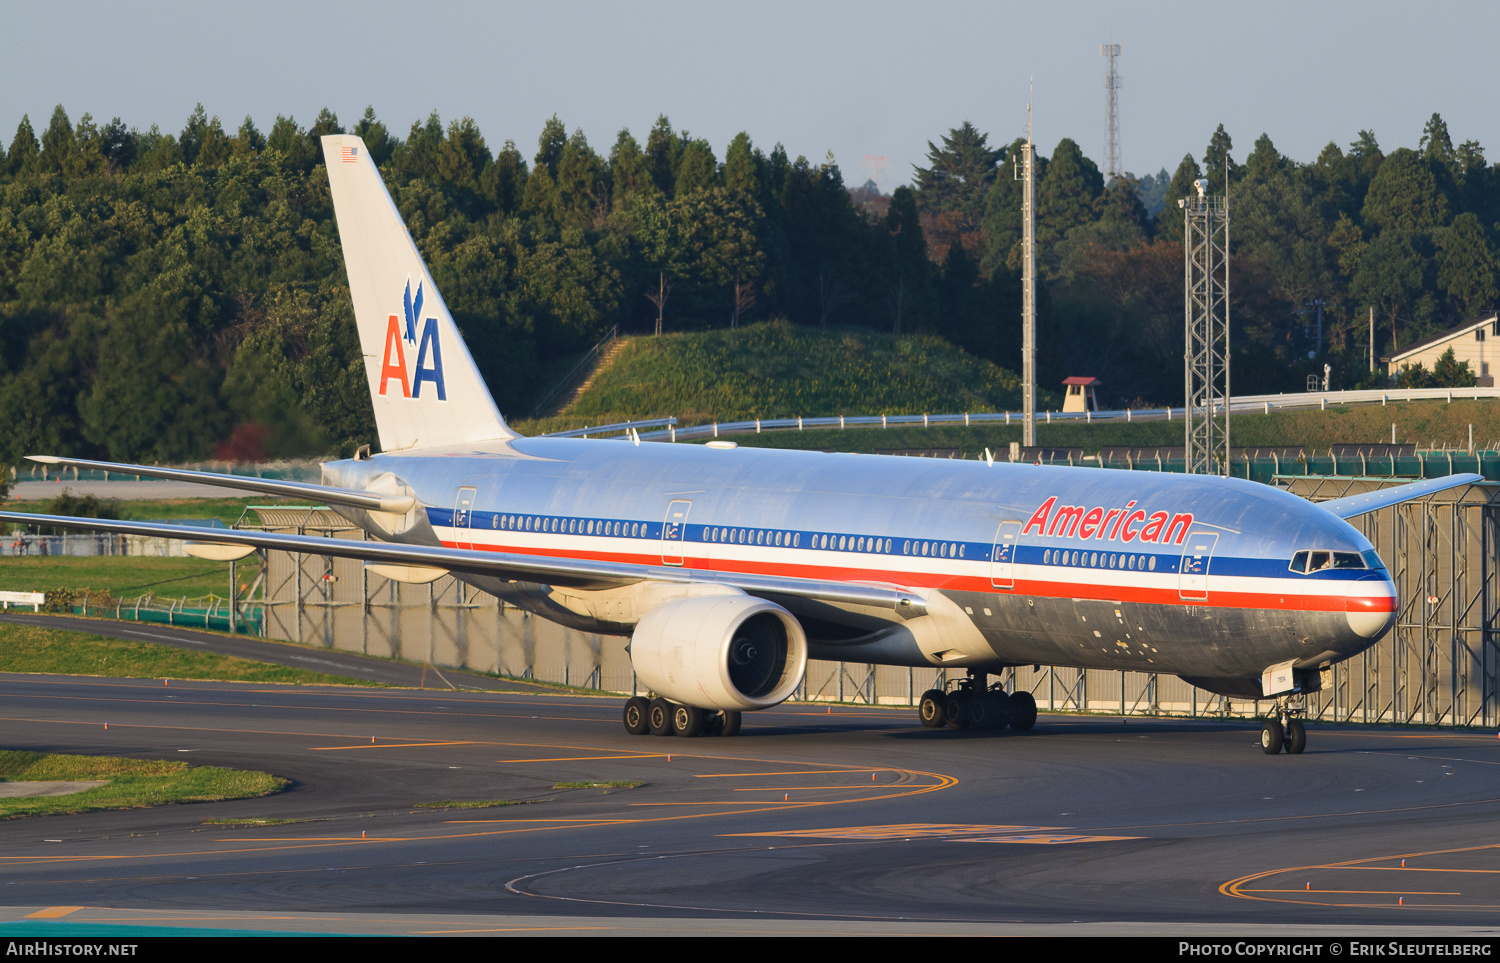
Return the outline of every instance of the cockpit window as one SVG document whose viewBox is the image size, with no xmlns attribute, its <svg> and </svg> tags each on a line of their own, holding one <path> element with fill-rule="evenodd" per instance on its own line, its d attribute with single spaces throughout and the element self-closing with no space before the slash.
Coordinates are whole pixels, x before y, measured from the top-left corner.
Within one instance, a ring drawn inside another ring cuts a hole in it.
<svg viewBox="0 0 1500 963">
<path fill-rule="evenodd" d="M 1382 571 L 1386 568 L 1376 551 L 1372 549 L 1361 554 L 1368 568 L 1373 570 Z"/>
<path fill-rule="evenodd" d="M 1310 574 L 1331 569 L 1348 570 L 1363 570 L 1369 567 L 1384 568 L 1379 563 L 1378 555 L 1374 559 L 1376 566 L 1368 565 L 1366 556 L 1375 556 L 1374 551 L 1363 554 L 1352 552 L 1339 552 L 1323 550 L 1307 550 L 1295 553 L 1289 567 L 1291 571 L 1301 574 Z"/>
</svg>

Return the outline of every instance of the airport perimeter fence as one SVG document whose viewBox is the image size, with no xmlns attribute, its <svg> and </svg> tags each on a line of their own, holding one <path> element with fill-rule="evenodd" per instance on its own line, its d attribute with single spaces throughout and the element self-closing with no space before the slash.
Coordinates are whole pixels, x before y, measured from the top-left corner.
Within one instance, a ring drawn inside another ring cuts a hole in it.
<svg viewBox="0 0 1500 963">
<path fill-rule="evenodd" d="M 1310 718 L 1333 722 L 1492 727 L 1500 723 L 1500 485 L 1476 484 L 1360 516 L 1355 521 L 1388 562 L 1401 602 L 1395 627 L 1378 645 L 1330 670 L 1330 686 L 1308 698 Z M 269 638 L 619 693 L 640 693 L 625 647 L 628 639 L 566 629 L 446 576 L 426 586 L 398 583 L 369 572 L 357 561 L 294 553 L 266 552 L 263 598 L 242 607 Z M 1005 670 L 991 680 L 1033 693 L 1042 711 L 1068 711 L 1130 716 L 1251 717 L 1268 710 L 1271 703 L 1214 695 L 1167 674 L 1025 665 Z M 877 666 L 860 663 L 812 661 L 794 701 L 915 706 L 925 690 L 964 678 L 963 670 Z M 330 510 L 261 509 L 257 528 L 360 539 L 363 534 Z M 1281 477 L 1276 481 L 1315 501 L 1371 490 L 1394 482 L 1373 478 Z"/>
</svg>

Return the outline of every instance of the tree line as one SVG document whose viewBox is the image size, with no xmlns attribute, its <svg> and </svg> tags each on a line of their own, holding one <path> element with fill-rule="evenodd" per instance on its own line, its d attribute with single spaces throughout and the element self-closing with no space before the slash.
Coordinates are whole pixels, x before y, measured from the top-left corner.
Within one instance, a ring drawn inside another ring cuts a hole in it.
<svg viewBox="0 0 1500 963">
<path fill-rule="evenodd" d="M 939 137 L 909 186 L 884 195 L 871 183 L 850 189 L 831 155 L 817 164 L 738 134 L 718 157 L 710 143 L 659 118 L 642 140 L 622 129 L 605 152 L 555 117 L 545 122 L 529 159 L 510 139 L 493 152 L 472 119 L 443 122 L 436 112 L 398 138 L 369 109 L 348 131 L 364 138 L 503 412 L 518 416 L 576 356 L 611 328 L 643 333 L 726 328 L 779 316 L 808 327 L 865 327 L 902 334 L 935 334 L 1008 368 L 1020 367 L 1019 188 L 1009 163 L 1017 145 L 994 146 L 968 122 Z M 249 117 L 232 132 L 200 105 L 177 134 L 71 117 L 60 105 L 39 135 L 26 118 L 0 157 L 0 416 L 9 429 L 0 443 L 0 463 L 37 451 L 150 461 L 347 451 L 375 434 L 318 137 L 346 130 L 326 108 L 307 129 L 282 116 L 264 134 Z M 1040 373 L 1044 385 L 1070 374 L 1095 374 L 1120 402 L 1180 403 L 1182 222 L 1176 204 L 1201 176 L 1233 198 L 1235 390 L 1296 390 L 1305 371 L 1333 364 L 1337 388 L 1370 382 L 1362 346 L 1373 305 L 1381 353 L 1488 308 L 1496 299 L 1497 178 L 1474 141 L 1455 147 L 1435 114 L 1418 149 L 1383 154 L 1369 132 L 1305 165 L 1281 156 L 1264 135 L 1241 164 L 1221 126 L 1200 159 L 1187 156 L 1172 175 L 1106 180 L 1070 138 L 1039 161 Z M 1320 301 L 1326 330 L 1320 357 L 1305 332 Z"/>
</svg>

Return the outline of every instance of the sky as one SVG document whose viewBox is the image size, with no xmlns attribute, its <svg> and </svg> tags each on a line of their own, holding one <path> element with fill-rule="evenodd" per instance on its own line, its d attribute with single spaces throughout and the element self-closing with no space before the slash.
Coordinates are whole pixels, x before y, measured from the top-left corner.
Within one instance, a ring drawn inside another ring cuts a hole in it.
<svg viewBox="0 0 1500 963">
<path fill-rule="evenodd" d="M 1476 139 L 1500 160 L 1500 112 L 1488 68 L 1500 3 L 1327 2 L 1181 3 L 781 2 L 428 2 L 106 3 L 58 1 L 7 7 L 5 56 L 0 59 L 0 134 L 6 147 L 24 113 L 41 132 L 59 102 L 75 122 L 83 114 L 176 133 L 199 101 L 231 131 L 249 114 L 264 133 L 281 113 L 307 126 L 326 105 L 350 126 L 369 104 L 398 137 L 436 108 L 444 121 L 474 117 L 493 153 L 509 138 L 530 158 L 545 120 L 555 114 L 605 155 L 624 126 L 641 141 L 660 113 L 678 130 L 708 139 L 718 156 L 741 129 L 767 152 L 777 142 L 817 163 L 831 151 L 851 186 L 872 177 L 886 191 L 909 181 L 932 141 L 968 119 L 1000 146 L 1025 133 L 1031 97 L 1035 139 L 1045 156 L 1066 136 L 1104 165 L 1105 105 L 1103 42 L 1120 43 L 1120 166 L 1139 175 L 1173 169 L 1187 152 L 1199 157 L 1218 124 L 1226 126 L 1241 161 L 1262 132 L 1292 159 L 1310 163 L 1331 139 L 1345 149 L 1362 128 L 1374 131 L 1382 148 L 1415 147 L 1432 112 L 1443 114 L 1455 142 Z"/>
</svg>

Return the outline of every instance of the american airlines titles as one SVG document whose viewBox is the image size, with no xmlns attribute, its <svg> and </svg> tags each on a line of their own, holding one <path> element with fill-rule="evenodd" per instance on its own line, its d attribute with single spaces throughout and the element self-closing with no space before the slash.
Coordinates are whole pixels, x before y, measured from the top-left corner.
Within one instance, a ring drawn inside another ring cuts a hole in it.
<svg viewBox="0 0 1500 963">
<path fill-rule="evenodd" d="M 1034 534 L 1064 538 L 1077 538 L 1165 544 L 1182 544 L 1194 521 L 1191 513 L 1147 512 L 1135 509 L 1137 502 L 1132 500 L 1122 508 L 1106 509 L 1102 507 L 1086 508 L 1079 506 L 1057 505 L 1057 496 L 1051 496 L 1038 508 L 1024 526 L 1022 535 Z"/>
</svg>

